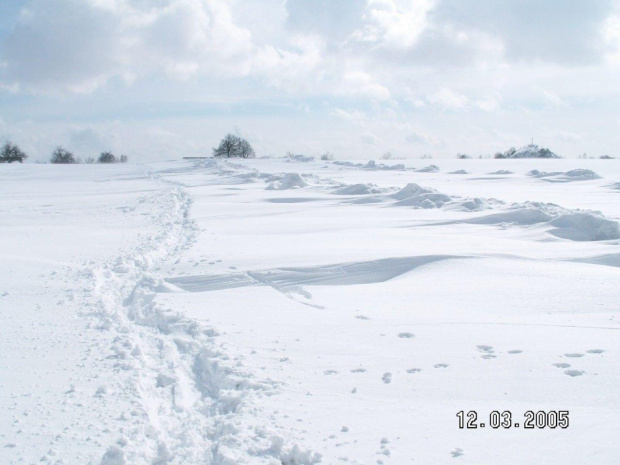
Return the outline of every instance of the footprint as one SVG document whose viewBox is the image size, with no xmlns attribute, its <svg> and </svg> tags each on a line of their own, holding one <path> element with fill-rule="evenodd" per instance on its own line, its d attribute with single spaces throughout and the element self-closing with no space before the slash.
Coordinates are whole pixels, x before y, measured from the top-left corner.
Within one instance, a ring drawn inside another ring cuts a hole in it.
<svg viewBox="0 0 620 465">
<path fill-rule="evenodd" d="M 399 339 L 400 338 L 413 338 L 414 336 L 414 334 L 407 332 L 402 332 L 398 334 Z"/>
<path fill-rule="evenodd" d="M 484 354 L 480 357 L 484 359 L 489 359 L 496 358 L 496 355 L 494 355 L 494 350 L 492 346 L 486 345 L 478 345 L 476 346 L 479 351 L 483 353 Z"/>
<path fill-rule="evenodd" d="M 569 368 L 571 365 L 567 363 L 554 363 L 553 366 L 560 368 Z"/>
<path fill-rule="evenodd" d="M 459 448 L 455 448 L 456 449 L 450 452 L 453 458 L 456 458 L 461 456 L 465 454 L 464 453 L 463 449 Z"/>
<path fill-rule="evenodd" d="M 366 369 L 362 368 L 358 368 L 350 370 L 351 373 L 362 373 L 367 371 Z"/>
<path fill-rule="evenodd" d="M 586 352 L 592 354 L 600 354 L 606 351 L 603 350 L 601 349 L 591 349 L 586 351 Z"/>
<path fill-rule="evenodd" d="M 574 377 L 580 376 L 584 374 L 584 371 L 576 370 L 565 370 L 564 373 L 569 376 Z"/>
<path fill-rule="evenodd" d="M 563 355 L 570 358 L 577 358 L 582 357 L 585 355 L 581 353 L 568 353 Z"/>
<path fill-rule="evenodd" d="M 392 374 L 390 372 L 386 372 L 382 377 L 383 382 L 387 384 L 391 383 L 392 378 Z"/>
<path fill-rule="evenodd" d="M 407 373 L 411 373 L 412 374 L 421 372 L 421 369 L 417 368 L 412 368 L 407 370 Z"/>
<path fill-rule="evenodd" d="M 326 375 L 331 375 L 338 374 L 338 371 L 334 370 L 327 370 L 323 372 L 325 376 Z"/>
<path fill-rule="evenodd" d="M 357 319 L 366 320 L 370 320 L 370 318 L 366 316 L 362 315 L 356 315 L 355 318 Z"/>
<path fill-rule="evenodd" d="M 511 354 L 519 354 L 523 352 L 524 351 L 520 350 L 516 349 L 518 350 L 510 350 L 506 353 Z"/>
<path fill-rule="evenodd" d="M 446 368 L 450 365 L 443 363 L 439 363 L 434 365 L 434 368 Z"/>
</svg>

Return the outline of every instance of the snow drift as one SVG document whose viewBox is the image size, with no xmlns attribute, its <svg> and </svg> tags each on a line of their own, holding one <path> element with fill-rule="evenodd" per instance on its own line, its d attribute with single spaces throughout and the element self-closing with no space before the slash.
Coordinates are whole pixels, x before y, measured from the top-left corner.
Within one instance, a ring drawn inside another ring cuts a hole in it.
<svg viewBox="0 0 620 465">
<path fill-rule="evenodd" d="M 266 189 L 269 190 L 282 190 L 297 189 L 302 188 L 308 186 L 308 183 L 297 173 L 287 173 L 282 176 L 280 180 L 273 180 Z"/>
</svg>

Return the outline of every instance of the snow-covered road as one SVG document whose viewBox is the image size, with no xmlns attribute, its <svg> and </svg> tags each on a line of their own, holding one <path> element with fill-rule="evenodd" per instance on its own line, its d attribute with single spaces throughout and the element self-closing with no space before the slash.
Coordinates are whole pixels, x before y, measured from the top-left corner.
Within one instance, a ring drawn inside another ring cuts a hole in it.
<svg viewBox="0 0 620 465">
<path fill-rule="evenodd" d="M 290 159 L 260 159 L 238 162 L 212 161 L 103 166 L 0 165 L 0 260 L 0 463 L 187 464 L 435 463 L 514 464 L 617 463 L 620 458 L 620 390 L 620 165 L 614 160 L 436 160 L 328 163 Z M 570 427 L 524 429 L 525 411 L 570 411 Z M 491 411 L 509 411 L 520 427 L 492 429 L 488 422 Z M 459 429 L 457 412 L 475 410 L 486 428 Z"/>
</svg>

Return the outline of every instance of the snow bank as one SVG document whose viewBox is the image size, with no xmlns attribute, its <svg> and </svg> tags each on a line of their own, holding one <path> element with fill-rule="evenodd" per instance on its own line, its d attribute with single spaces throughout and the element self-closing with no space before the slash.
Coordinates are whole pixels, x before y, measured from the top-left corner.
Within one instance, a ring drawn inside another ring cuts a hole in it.
<svg viewBox="0 0 620 465">
<path fill-rule="evenodd" d="M 302 188 L 308 186 L 308 184 L 299 174 L 295 173 L 285 173 L 280 180 L 273 180 L 265 190 L 280 190 L 297 189 Z M 268 180 L 274 178 L 268 178 Z"/>
<path fill-rule="evenodd" d="M 458 170 L 447 173 L 449 174 L 471 174 L 467 171 L 462 169 L 460 170 Z"/>
<path fill-rule="evenodd" d="M 489 173 L 491 175 L 506 175 L 515 174 L 511 171 L 507 170 L 499 170 Z"/>
</svg>

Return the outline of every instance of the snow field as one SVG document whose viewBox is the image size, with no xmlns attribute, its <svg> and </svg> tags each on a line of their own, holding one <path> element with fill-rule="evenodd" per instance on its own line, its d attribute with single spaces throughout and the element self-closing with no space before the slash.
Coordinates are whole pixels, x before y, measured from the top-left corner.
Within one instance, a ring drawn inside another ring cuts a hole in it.
<svg viewBox="0 0 620 465">
<path fill-rule="evenodd" d="M 0 363 L 0 441 L 6 462 L 123 464 L 134 463 L 299 464 L 322 463 L 589 463 L 616 463 L 620 455 L 616 442 L 618 410 L 618 307 L 620 206 L 613 186 L 620 178 L 620 168 L 611 160 L 448 160 L 417 169 L 410 161 L 395 164 L 327 162 L 298 157 L 286 159 L 160 163 L 147 166 L 77 167 L 19 166 L 3 170 L 3 242 L 0 299 L 4 321 Z M 458 430 L 456 414 L 460 410 L 478 410 L 481 416 L 508 409 L 520 419 L 526 410 L 570 410 L 571 426 L 565 430 Z M 536 169 L 551 176 L 527 175 Z"/>
</svg>

